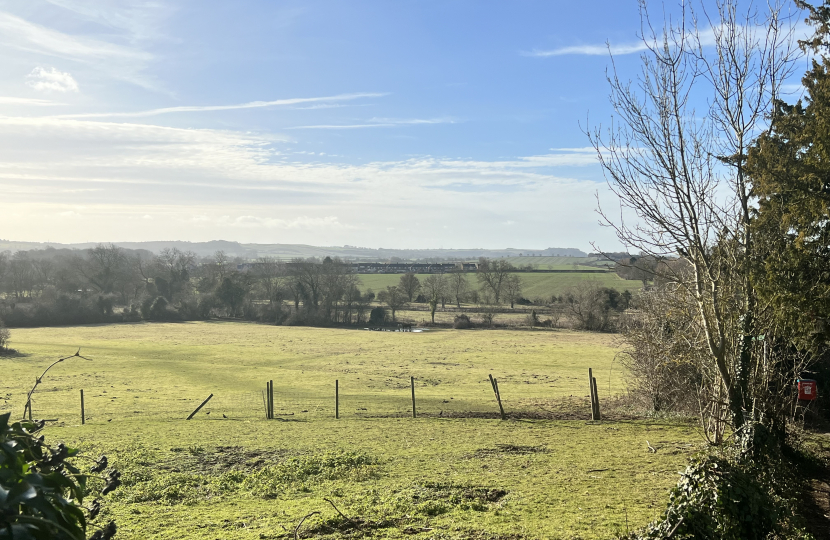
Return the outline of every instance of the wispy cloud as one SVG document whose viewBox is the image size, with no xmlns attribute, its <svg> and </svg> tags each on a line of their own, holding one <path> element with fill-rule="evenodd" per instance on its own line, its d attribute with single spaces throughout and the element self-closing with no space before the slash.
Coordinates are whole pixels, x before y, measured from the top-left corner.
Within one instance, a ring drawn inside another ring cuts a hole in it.
<svg viewBox="0 0 830 540">
<path fill-rule="evenodd" d="M 86 36 L 69 34 L 31 22 L 8 12 L 0 11 L 0 47 L 52 58 L 58 58 L 79 63 L 107 77 L 126 81 L 151 90 L 158 90 L 158 85 L 155 80 L 144 73 L 145 69 L 155 57 L 138 47 L 121 45 L 104 40 Z"/>
<path fill-rule="evenodd" d="M 145 0 L 121 0 L 117 3 L 110 0 L 47 0 L 45 1 L 70 12 L 75 16 L 105 27 L 109 30 L 120 31 L 127 34 L 127 39 L 132 42 L 142 41 L 161 37 L 159 29 L 163 26 L 163 23 L 176 8 L 167 2 L 149 2 Z"/>
<path fill-rule="evenodd" d="M 13 48 L 81 61 L 90 62 L 103 59 L 139 60 L 146 61 L 153 57 L 149 53 L 91 38 L 69 35 L 31 22 L 6 12 L 0 12 L 0 42 Z"/>
<path fill-rule="evenodd" d="M 640 53 L 651 47 L 659 47 L 663 41 L 664 35 L 658 34 L 646 35 L 646 41 L 641 40 L 622 44 L 613 44 L 609 42 L 602 44 L 583 44 L 566 46 L 547 50 L 539 49 L 534 49 L 530 51 L 522 51 L 520 55 L 540 58 L 569 55 L 603 56 L 612 55 L 617 56 Z M 697 29 L 697 37 L 703 47 L 711 47 L 717 44 L 718 36 L 723 32 L 725 27 L 716 25 Z M 812 30 L 800 20 L 794 23 L 790 29 L 795 39 L 802 39 L 812 34 Z M 751 32 L 763 32 L 763 27 L 752 28 Z M 681 33 L 674 36 L 679 38 Z M 785 27 L 784 32 L 788 31 Z"/>
<path fill-rule="evenodd" d="M 637 53 L 646 50 L 646 43 L 639 42 L 630 44 L 616 45 L 605 44 L 601 45 L 592 44 L 568 46 L 549 50 L 541 50 L 535 49 L 531 51 L 522 51 L 522 56 L 538 57 L 542 58 L 547 57 L 570 55 L 582 55 L 599 56 L 611 54 L 616 56 Z"/>
<path fill-rule="evenodd" d="M 124 117 L 147 117 L 174 113 L 219 111 L 258 108 L 299 104 L 303 103 L 347 101 L 356 99 L 385 96 L 389 93 L 353 93 L 330 96 L 307 98 L 296 98 L 268 101 L 258 101 L 229 105 L 187 106 L 182 106 L 152 109 L 144 111 L 126 112 L 94 113 L 87 113 L 55 116 L 57 118 L 101 118 Z"/>
<path fill-rule="evenodd" d="M 350 106 L 355 106 L 353 105 L 347 105 L 339 103 L 322 103 L 308 106 L 296 107 L 292 107 L 293 110 L 316 110 L 321 109 L 340 108 Z"/>
<path fill-rule="evenodd" d="M 54 91 L 63 93 L 68 92 L 78 92 L 78 84 L 70 73 L 60 71 L 55 68 L 46 69 L 42 67 L 36 67 L 27 77 L 27 85 L 38 91 Z"/>
<path fill-rule="evenodd" d="M 387 119 L 373 118 L 362 124 L 331 124 L 315 125 L 295 126 L 285 129 L 329 129 L 333 130 L 340 129 L 354 129 L 375 128 L 390 127 L 406 125 L 443 124 L 451 124 L 456 123 L 456 120 L 447 118 L 425 119 Z"/>
<path fill-rule="evenodd" d="M 31 98 L 12 97 L 6 96 L 0 96 L 0 105 L 8 104 L 11 105 L 21 105 L 44 106 L 51 106 L 62 105 L 62 103 L 55 102 L 50 100 Z"/>
<path fill-rule="evenodd" d="M 285 219 L 247 215 L 239 216 L 235 218 L 225 215 L 217 219 L 209 220 L 215 223 L 232 227 L 278 229 L 286 230 L 301 229 L 319 230 L 324 229 L 335 229 L 352 228 L 341 224 L 337 216 L 310 217 L 305 215 L 292 219 Z"/>
<path fill-rule="evenodd" d="M 482 236 L 500 243 L 511 242 L 502 224 L 520 214 L 528 228 L 588 230 L 593 223 L 594 194 L 601 184 L 590 181 L 578 181 L 561 176 L 562 167 L 587 166 L 596 159 L 583 149 L 556 150 L 544 155 L 492 160 L 453 159 L 425 156 L 403 160 L 356 163 L 342 162 L 328 156 L 288 157 L 291 148 L 274 137 L 229 130 L 174 128 L 149 124 L 51 117 L 0 116 L 0 192 L 5 193 L 10 212 L 0 212 L 0 230 L 22 235 L 19 223 L 27 216 L 26 235 L 56 239 L 56 235 L 101 239 L 164 236 L 219 237 L 231 230 L 252 241 L 272 242 L 274 231 L 285 231 L 285 241 L 334 245 L 359 240 L 381 246 L 405 234 L 438 238 L 447 225 L 459 243 L 479 243 Z M 71 223 L 59 220 L 60 212 L 76 212 Z M 384 232 L 391 222 L 402 224 L 394 234 Z M 458 206 L 457 193 L 464 193 L 465 205 Z M 406 223 L 425 223 L 408 230 Z M 100 222 L 112 224 L 102 233 Z"/>
</svg>

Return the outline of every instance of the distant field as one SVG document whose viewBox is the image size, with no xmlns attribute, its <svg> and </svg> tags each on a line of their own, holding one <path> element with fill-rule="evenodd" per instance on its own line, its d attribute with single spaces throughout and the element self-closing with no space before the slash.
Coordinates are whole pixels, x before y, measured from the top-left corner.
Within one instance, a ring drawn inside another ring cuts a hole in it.
<svg viewBox="0 0 830 540">
<path fill-rule="evenodd" d="M 306 537 L 341 538 L 364 534 L 387 538 L 609 538 L 644 524 L 664 509 L 668 489 L 700 440 L 691 426 L 677 422 L 588 421 L 587 367 L 593 367 L 603 402 L 624 390 L 623 376 L 614 360 L 614 336 L 564 331 L 442 331 L 406 333 L 283 327 L 238 323 L 203 322 L 172 324 L 135 324 L 12 330 L 13 345 L 26 356 L 1 359 L 0 408 L 21 414 L 26 390 L 48 363 L 78 348 L 94 360 L 70 359 L 52 369 L 34 396 L 34 415 L 59 420 L 45 431 L 47 442 L 67 441 L 93 456 L 104 451 L 123 472 L 124 484 L 108 502 L 104 519 L 116 518 L 120 539 L 288 539 L 302 516 L 318 510 L 303 526 Z M 275 382 L 278 420 L 263 420 L 261 390 L 268 378 Z M 487 374 L 497 376 L 507 412 L 517 418 L 500 421 Z M 419 419 L 410 418 L 409 376 L 415 376 Z M 350 518 L 363 521 L 363 533 L 338 515 L 323 498 L 329 498 Z M 85 389 L 88 423 L 79 426 L 78 392 Z M 341 419 L 334 420 L 334 379 L 341 381 Z M 210 392 L 215 396 L 192 421 L 183 420 Z M 648 453 L 646 440 L 659 451 Z"/>
<path fill-rule="evenodd" d="M 604 287 L 614 288 L 621 292 L 627 290 L 635 291 L 642 288 L 642 282 L 622 279 L 614 273 L 518 273 L 523 283 L 523 296 L 529 299 L 540 298 L 548 298 L 553 295 L 561 295 L 569 288 L 583 282 L 588 281 Z M 360 274 L 360 278 L 365 288 L 374 290 L 376 292 L 392 285 L 397 285 L 400 280 L 400 274 Z M 471 286 L 477 287 L 478 283 L 474 272 L 466 275 Z M 420 273 L 419 278 L 422 282 L 429 275 Z"/>
<path fill-rule="evenodd" d="M 595 257 L 570 257 L 558 256 L 540 257 L 524 256 L 522 257 L 505 257 L 501 260 L 505 260 L 516 266 L 521 267 L 529 265 L 539 269 L 595 269 L 599 266 L 606 266 L 609 264 L 606 260 Z"/>
</svg>

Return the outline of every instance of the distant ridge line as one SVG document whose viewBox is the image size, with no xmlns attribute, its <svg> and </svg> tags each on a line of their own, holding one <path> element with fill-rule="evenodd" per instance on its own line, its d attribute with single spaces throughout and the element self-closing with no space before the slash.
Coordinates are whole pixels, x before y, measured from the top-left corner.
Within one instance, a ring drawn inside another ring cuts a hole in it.
<svg viewBox="0 0 830 540">
<path fill-rule="evenodd" d="M 122 248 L 136 250 L 145 250 L 155 253 L 167 248 L 175 248 L 185 251 L 192 251 L 201 257 L 213 255 L 216 251 L 223 251 L 229 256 L 253 259 L 260 257 L 272 257 L 284 259 L 316 257 L 321 258 L 328 256 L 351 260 L 385 260 L 396 258 L 405 260 L 416 259 L 476 259 L 480 257 L 494 258 L 527 256 L 564 257 L 588 257 L 587 253 L 575 248 L 520 249 L 516 248 L 493 249 L 477 248 L 445 249 L 420 249 L 368 248 L 352 246 L 314 246 L 303 244 L 259 244 L 220 240 L 201 242 L 177 241 L 110 242 Z M 13 241 L 0 239 L 0 251 L 23 251 L 49 249 L 88 249 L 105 242 L 70 243 Z"/>
</svg>

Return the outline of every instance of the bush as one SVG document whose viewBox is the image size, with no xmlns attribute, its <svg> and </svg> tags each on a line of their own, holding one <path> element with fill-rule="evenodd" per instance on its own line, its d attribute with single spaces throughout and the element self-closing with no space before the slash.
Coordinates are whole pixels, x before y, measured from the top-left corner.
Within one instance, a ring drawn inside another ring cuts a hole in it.
<svg viewBox="0 0 830 540">
<path fill-rule="evenodd" d="M 112 295 L 99 295 L 96 302 L 96 307 L 100 310 L 103 315 L 113 315 L 113 309 L 116 298 Z"/>
<path fill-rule="evenodd" d="M 181 301 L 177 310 L 179 316 L 184 320 L 197 320 L 201 319 L 199 307 L 197 299 L 194 296 Z"/>
<path fill-rule="evenodd" d="M 605 332 L 613 330 L 617 313 L 624 310 L 628 302 L 623 302 L 618 291 L 586 281 L 568 289 L 566 301 L 567 308 L 576 328 L 585 330 Z"/>
<path fill-rule="evenodd" d="M 130 307 L 125 309 L 122 313 L 122 320 L 125 322 L 137 322 L 141 321 L 141 315 L 139 307 L 135 305 L 131 305 Z"/>
<path fill-rule="evenodd" d="M 0 319 L 0 353 L 7 351 L 9 348 L 10 333 L 3 323 L 2 319 Z"/>
<path fill-rule="evenodd" d="M 241 308 L 242 316 L 243 320 L 253 321 L 262 320 L 264 311 L 261 307 L 250 300 L 246 299 L 243 303 Z"/>
<path fill-rule="evenodd" d="M 474 327 L 469 317 L 465 314 L 460 314 L 455 317 L 453 323 L 453 329 L 468 329 Z"/>
<path fill-rule="evenodd" d="M 143 303 L 141 309 L 141 313 L 144 319 L 154 321 L 167 321 L 176 320 L 179 318 L 177 313 L 170 307 L 168 302 L 164 296 L 158 296 L 154 298 L 148 297 Z"/>
<path fill-rule="evenodd" d="M 58 295 L 46 295 L 32 303 L 24 304 L 12 304 L 8 306 L 0 306 L 0 315 L 8 327 L 27 327 L 102 323 L 122 320 L 121 314 L 107 313 L 106 308 L 107 301 L 105 296 L 99 303 L 99 297 L 86 297 L 79 295 L 60 294 Z"/>
<path fill-rule="evenodd" d="M 289 326 L 303 326 L 307 324 L 304 311 L 302 310 L 294 310 L 282 323 L 282 325 Z"/>
<path fill-rule="evenodd" d="M 212 294 L 203 294 L 199 296 L 198 305 L 198 314 L 200 319 L 206 319 L 210 318 L 213 314 L 213 309 L 217 306 L 217 302 L 215 298 Z"/>
<path fill-rule="evenodd" d="M 700 369 L 702 352 L 699 347 L 691 347 L 689 337 L 695 335 L 694 325 L 696 305 L 685 301 L 671 289 L 664 287 L 641 292 L 636 304 L 637 310 L 625 313 L 619 320 L 619 329 L 626 342 L 618 357 L 625 369 L 630 396 L 654 413 L 679 412 L 698 415 L 700 404 L 699 399 L 704 380 L 704 372 Z"/>
<path fill-rule="evenodd" d="M 756 448 L 742 450 L 736 446 L 694 459 L 683 473 L 677 485 L 671 492 L 668 507 L 663 516 L 642 530 L 623 537 L 630 540 L 655 540 L 671 537 L 680 538 L 738 540 L 786 538 L 795 540 L 813 538 L 800 528 L 796 511 L 802 483 L 794 463 L 786 457 L 774 439 L 766 431 L 755 435 Z"/>
<path fill-rule="evenodd" d="M 88 522 L 94 519 L 100 510 L 100 503 L 96 499 L 88 510 L 82 506 L 84 497 L 91 491 L 88 480 L 97 476 L 84 474 L 69 460 L 79 452 L 60 444 L 51 449 L 43 445 L 43 437 L 36 437 L 36 433 L 43 428 L 43 422 L 18 422 L 9 424 L 10 413 L 0 414 L 0 493 L 4 494 L 0 500 L 0 539 L 63 540 L 85 540 Z M 111 470 L 106 477 L 101 494 L 107 494 L 121 484 L 119 471 Z M 113 537 L 116 531 L 115 522 L 110 522 L 105 528 L 98 531 L 92 536 L 92 540 L 107 540 Z M 90 470 L 94 473 L 101 473 L 107 466 L 107 458 L 102 456 Z"/>
<path fill-rule="evenodd" d="M 369 324 L 374 325 L 381 325 L 385 323 L 386 319 L 386 311 L 384 307 L 379 306 L 371 309 L 369 320 Z"/>
<path fill-rule="evenodd" d="M 276 325 L 282 324 L 290 314 L 284 310 L 281 303 L 274 303 L 276 304 L 266 306 L 262 309 L 260 318 L 261 322 L 272 323 Z"/>
</svg>

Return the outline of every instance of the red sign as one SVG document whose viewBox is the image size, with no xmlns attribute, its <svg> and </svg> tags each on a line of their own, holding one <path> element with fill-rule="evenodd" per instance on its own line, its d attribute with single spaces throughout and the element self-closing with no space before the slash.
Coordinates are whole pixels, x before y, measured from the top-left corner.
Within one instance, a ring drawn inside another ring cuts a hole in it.
<svg viewBox="0 0 830 540">
<path fill-rule="evenodd" d="M 799 400 L 812 400 L 816 399 L 817 395 L 817 385 L 815 380 L 805 379 L 799 379 L 798 382 L 798 396 Z"/>
</svg>

